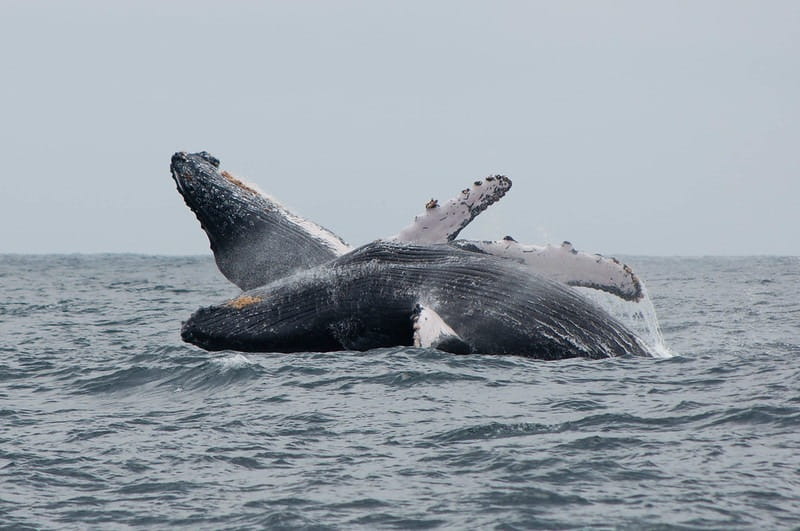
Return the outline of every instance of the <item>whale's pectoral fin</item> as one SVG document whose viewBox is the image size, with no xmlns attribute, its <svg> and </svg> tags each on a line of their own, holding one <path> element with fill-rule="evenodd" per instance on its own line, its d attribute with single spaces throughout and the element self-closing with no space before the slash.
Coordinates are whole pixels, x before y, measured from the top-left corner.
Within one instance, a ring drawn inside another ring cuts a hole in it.
<svg viewBox="0 0 800 531">
<path fill-rule="evenodd" d="M 535 273 L 572 286 L 591 288 L 607 292 L 629 301 L 636 302 L 642 299 L 644 295 L 641 282 L 631 268 L 614 258 L 578 251 L 568 242 L 563 242 L 561 246 L 548 245 L 542 246 L 521 244 L 508 236 L 502 240 L 492 241 L 480 241 L 458 240 L 451 244 L 466 250 L 488 254 L 513 260 L 526 265 Z"/>
<path fill-rule="evenodd" d="M 439 315 L 430 308 L 417 304 L 412 315 L 413 331 L 413 342 L 415 347 L 426 348 L 432 348 L 456 354 L 469 354 L 472 349 L 453 329 L 449 327 Z"/>
<path fill-rule="evenodd" d="M 478 215 L 505 195 L 512 185 L 511 180 L 502 175 L 488 176 L 483 181 L 475 181 L 472 187 L 465 189 L 455 197 L 442 204 L 432 198 L 426 205 L 426 212 L 415 217 L 412 223 L 390 239 L 406 242 L 427 243 L 445 243 L 451 241 Z"/>
</svg>

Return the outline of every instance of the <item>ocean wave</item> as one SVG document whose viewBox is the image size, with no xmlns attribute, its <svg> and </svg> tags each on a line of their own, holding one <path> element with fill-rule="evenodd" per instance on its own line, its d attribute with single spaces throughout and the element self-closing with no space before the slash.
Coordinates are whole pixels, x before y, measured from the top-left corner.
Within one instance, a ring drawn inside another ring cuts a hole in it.
<svg viewBox="0 0 800 531">
<path fill-rule="evenodd" d="M 207 353 L 180 341 L 180 323 L 196 308 L 230 295 L 235 289 L 219 276 L 212 260 L 147 257 L 0 258 L 0 283 L 8 299 L 0 305 L 0 483 L 0 528 L 56 528 L 186 527 L 203 529 L 272 527 L 371 528 L 794 528 L 800 525 L 796 458 L 800 413 L 797 317 L 797 259 L 651 259 L 636 267 L 648 281 L 668 345 L 682 354 L 671 359 L 624 358 L 548 362 L 513 356 L 458 356 L 429 349 L 400 347 L 361 352 L 273 354 Z"/>
</svg>

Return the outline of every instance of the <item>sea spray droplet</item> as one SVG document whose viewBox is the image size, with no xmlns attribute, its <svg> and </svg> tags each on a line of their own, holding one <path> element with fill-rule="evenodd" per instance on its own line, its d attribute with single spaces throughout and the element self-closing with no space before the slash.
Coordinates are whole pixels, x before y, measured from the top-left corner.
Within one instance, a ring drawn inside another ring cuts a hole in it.
<svg viewBox="0 0 800 531">
<path fill-rule="evenodd" d="M 666 345 L 661 331 L 655 309 L 644 282 L 640 280 L 642 299 L 637 302 L 628 301 L 605 292 L 583 287 L 574 287 L 584 296 L 597 304 L 611 315 L 622 322 L 636 333 L 643 342 L 647 350 L 653 357 L 662 358 L 670 358 L 675 355 Z"/>
</svg>

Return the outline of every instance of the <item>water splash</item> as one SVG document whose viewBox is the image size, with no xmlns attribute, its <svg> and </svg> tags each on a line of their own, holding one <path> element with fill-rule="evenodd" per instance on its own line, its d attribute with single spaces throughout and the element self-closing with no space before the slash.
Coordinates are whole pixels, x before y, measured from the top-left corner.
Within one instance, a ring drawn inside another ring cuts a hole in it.
<svg viewBox="0 0 800 531">
<path fill-rule="evenodd" d="M 243 355 L 238 353 L 236 353 L 231 355 L 210 360 L 213 363 L 219 365 L 222 370 L 231 370 L 238 369 L 250 366 L 254 364 L 250 359 Z"/>
<path fill-rule="evenodd" d="M 575 288 L 606 311 L 629 327 L 642 341 L 647 350 L 653 357 L 662 358 L 670 358 L 675 355 L 666 345 L 661 331 L 655 309 L 644 282 L 640 279 L 643 296 L 639 302 L 626 301 L 616 296 L 598 290 L 587 288 Z"/>
</svg>

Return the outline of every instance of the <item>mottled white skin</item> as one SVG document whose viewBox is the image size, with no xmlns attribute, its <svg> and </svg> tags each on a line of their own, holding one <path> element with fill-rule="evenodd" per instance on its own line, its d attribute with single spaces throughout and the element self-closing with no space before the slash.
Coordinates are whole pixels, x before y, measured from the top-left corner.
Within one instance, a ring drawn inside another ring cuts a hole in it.
<svg viewBox="0 0 800 531">
<path fill-rule="evenodd" d="M 394 241 L 416 243 L 445 243 L 451 241 L 479 214 L 502 197 L 511 188 L 511 180 L 504 176 L 497 175 L 487 177 L 482 181 L 475 181 L 472 187 L 465 189 L 457 196 L 440 205 L 437 200 L 431 199 L 426 206 L 426 211 L 415 217 L 413 223 L 402 230 L 396 235 L 387 239 Z"/>
<path fill-rule="evenodd" d="M 637 301 L 643 297 L 640 283 L 629 267 L 614 259 L 577 251 L 567 241 L 561 246 L 541 246 L 520 244 L 511 239 L 487 242 L 464 240 L 456 240 L 453 244 L 468 250 L 474 250 L 524 263 L 534 272 L 569 285 L 593 288 L 615 294 L 626 300 Z M 473 186 L 441 205 L 433 199 L 426 206 L 426 212 L 416 217 L 412 224 L 388 240 L 413 243 L 450 243 L 477 215 L 503 197 L 511 186 L 511 181 L 503 176 L 487 177 L 484 181 L 476 181 Z"/>
<path fill-rule="evenodd" d="M 512 260 L 526 265 L 534 272 L 568 285 L 598 289 L 613 294 L 630 301 L 638 301 L 642 299 L 643 293 L 640 281 L 629 267 L 616 259 L 575 250 L 570 242 L 565 242 L 560 246 L 548 245 L 542 246 L 521 244 L 510 238 L 496 241 L 470 241 L 460 240 L 452 243 L 459 247 Z"/>
<path fill-rule="evenodd" d="M 415 347 L 424 348 L 438 348 L 442 345 L 451 342 L 463 343 L 463 341 L 451 327 L 447 325 L 441 317 L 433 310 L 428 307 L 418 304 L 413 317 L 413 343 Z"/>
</svg>

